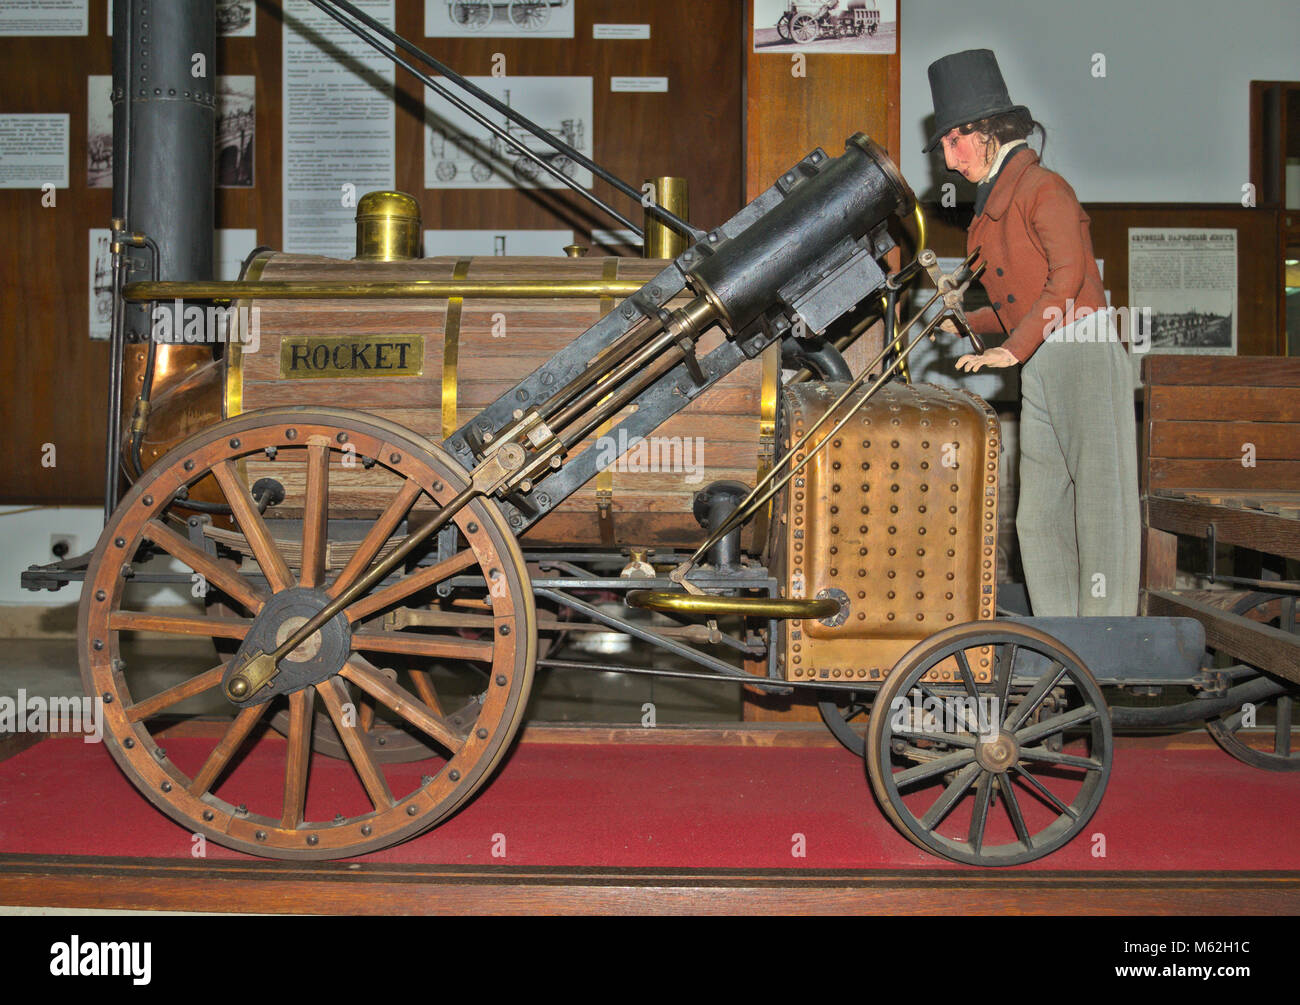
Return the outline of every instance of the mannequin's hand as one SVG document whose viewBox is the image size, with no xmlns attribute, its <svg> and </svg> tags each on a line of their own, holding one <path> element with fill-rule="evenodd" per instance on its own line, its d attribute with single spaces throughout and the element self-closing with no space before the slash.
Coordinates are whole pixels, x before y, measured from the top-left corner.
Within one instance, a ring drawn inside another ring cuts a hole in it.
<svg viewBox="0 0 1300 1005">
<path fill-rule="evenodd" d="M 977 372 L 981 367 L 1002 368 L 1019 364 L 1019 362 L 1013 354 L 1004 348 L 1000 347 L 986 349 L 984 353 L 978 355 L 970 354 L 960 357 L 957 363 L 957 369 L 968 372 Z"/>
</svg>

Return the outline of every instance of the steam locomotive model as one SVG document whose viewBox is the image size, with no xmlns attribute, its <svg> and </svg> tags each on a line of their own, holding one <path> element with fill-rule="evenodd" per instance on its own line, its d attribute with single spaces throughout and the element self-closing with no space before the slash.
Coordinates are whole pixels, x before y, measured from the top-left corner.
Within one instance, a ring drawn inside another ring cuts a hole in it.
<svg viewBox="0 0 1300 1005">
<path fill-rule="evenodd" d="M 837 157 L 814 149 L 734 217 L 705 233 L 657 205 L 658 239 L 677 243 L 663 259 L 418 258 L 419 205 L 399 193 L 374 193 L 358 207 L 358 257 L 351 261 L 258 251 L 237 283 L 119 282 L 116 339 L 133 304 L 230 300 L 228 351 L 217 360 L 205 346 L 124 345 L 121 461 L 134 483 L 113 511 L 84 576 L 78 640 L 86 690 L 104 699 L 106 745 L 124 772 L 157 807 L 194 832 L 249 854 L 291 859 L 339 858 L 373 851 L 422 833 L 445 819 L 488 781 L 519 728 L 535 669 L 642 672 L 623 664 L 551 658 L 558 635 L 615 631 L 691 666 L 672 673 L 817 700 L 836 735 L 862 755 L 881 807 L 907 837 L 938 855 L 978 865 L 1018 864 L 1051 853 L 1079 834 L 1099 804 L 1111 766 L 1111 718 L 1100 683 L 1202 686 L 1203 629 L 1188 619 L 1088 619 L 1127 643 L 1096 678 L 1084 661 L 1092 636 L 1061 619 L 995 619 L 999 428 L 995 414 L 974 394 L 901 380 L 909 352 L 950 316 L 962 323 L 961 296 L 979 269 L 945 275 L 927 250 L 887 275 L 891 223 L 914 213 L 914 195 L 881 148 L 858 133 Z M 221 655 L 209 670 L 159 692 L 121 649 L 124 633 L 210 638 Z M 157 740 L 168 712 L 187 698 L 216 691 L 231 708 L 230 725 L 202 762 L 178 763 Z M 208 613 L 189 617 L 139 609 L 131 591 L 151 557 L 166 556 L 207 585 Z M 823 335 L 844 318 L 883 300 L 884 346 L 854 377 Z M 344 759 L 366 797 L 325 820 L 306 814 L 312 756 Z M 275 799 L 231 763 L 263 719 L 288 737 Z M 640 449 L 706 441 L 692 478 L 623 461 Z M 928 273 L 940 313 L 895 326 L 895 305 L 906 283 Z M 319 2 L 346 23 L 388 36 L 349 4 Z M 119 220 L 114 237 L 122 256 L 149 243 Z M 534 132 L 566 157 L 609 177 L 579 152 L 541 129 Z M 781 381 L 783 348 L 810 371 Z M 423 52 L 419 57 L 446 79 L 460 79 Z M 598 600 L 613 593 L 627 604 L 621 612 Z M 865 737 L 853 720 L 873 707 Z"/>
</svg>

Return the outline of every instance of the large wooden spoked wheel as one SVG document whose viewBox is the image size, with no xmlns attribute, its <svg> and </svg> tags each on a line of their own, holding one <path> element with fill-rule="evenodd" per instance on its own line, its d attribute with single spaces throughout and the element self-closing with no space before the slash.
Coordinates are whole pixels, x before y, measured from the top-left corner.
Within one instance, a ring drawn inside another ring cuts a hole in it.
<svg viewBox="0 0 1300 1005">
<path fill-rule="evenodd" d="M 345 410 L 300 407 L 253 412 L 228 420 L 182 443 L 146 472 L 117 508 L 89 565 L 79 617 L 80 661 L 86 689 L 104 700 L 105 741 L 121 769 L 153 803 L 182 825 L 226 846 L 257 855 L 294 859 L 338 858 L 375 850 L 414 836 L 449 816 L 486 782 L 511 743 L 526 704 L 536 656 L 536 616 L 523 557 L 496 504 L 479 498 L 454 517 L 464 550 L 385 582 L 355 601 L 280 663 L 280 673 L 243 708 L 230 703 L 231 721 L 203 749 L 167 752 L 156 734 L 179 701 L 208 691 L 221 695 L 225 662 L 158 693 L 141 693 L 134 685 L 142 671 L 123 660 L 122 635 L 135 630 L 193 637 L 279 640 L 364 573 L 406 515 L 415 527 L 466 487 L 467 474 L 440 448 L 392 422 Z M 237 618 L 186 617 L 133 610 L 124 597 L 132 563 L 147 544 L 202 576 L 236 605 Z M 194 546 L 173 526 L 168 512 L 177 491 L 211 474 L 220 486 L 267 586 L 246 565 L 235 571 Z M 390 482 L 388 502 L 337 576 L 327 575 L 331 497 L 344 501 L 350 480 L 373 459 L 366 476 Z M 300 561 L 288 561 L 247 489 L 244 467 L 273 456 L 303 515 Z M 362 737 L 367 704 L 419 736 L 435 755 L 417 765 L 380 764 Z M 454 575 L 483 585 L 458 588 L 431 605 L 476 614 L 472 627 L 388 630 L 383 616 L 411 604 Z M 323 707 L 348 755 L 346 766 L 313 754 L 313 712 Z M 414 660 L 438 671 L 412 674 L 418 694 L 405 689 L 370 660 Z M 287 704 L 289 721 L 287 743 L 263 748 L 258 726 Z"/>
<path fill-rule="evenodd" d="M 518 28 L 531 31 L 540 30 L 549 22 L 551 11 L 549 0 L 511 0 L 508 12 L 511 23 Z"/>
<path fill-rule="evenodd" d="M 1079 834 L 1099 805 L 1110 772 L 1112 740 L 1109 712 L 1095 679 L 1078 657 L 1046 634 L 1012 623 L 981 622 L 952 627 L 911 649 L 894 668 L 876 698 L 867 733 L 867 771 L 879 803 L 897 828 L 922 848 L 954 861 L 977 865 L 1017 865 L 1051 854 Z M 973 669 L 980 647 L 993 647 L 990 683 L 978 683 Z M 939 671 L 939 683 L 921 683 L 930 671 Z"/>
</svg>

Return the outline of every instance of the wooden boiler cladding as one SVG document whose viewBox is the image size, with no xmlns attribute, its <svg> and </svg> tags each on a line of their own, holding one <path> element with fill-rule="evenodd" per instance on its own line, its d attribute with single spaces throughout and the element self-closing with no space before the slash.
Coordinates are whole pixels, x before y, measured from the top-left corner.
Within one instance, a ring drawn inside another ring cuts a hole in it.
<svg viewBox="0 0 1300 1005">
<path fill-rule="evenodd" d="M 226 415 L 268 406 L 311 404 L 353 408 L 383 416 L 436 441 L 463 425 L 617 305 L 613 297 L 492 299 L 254 300 L 261 332 L 256 352 L 233 353 L 226 377 Z M 595 478 L 526 533 L 525 540 L 537 544 L 601 544 L 597 491 L 610 492 L 614 544 L 683 545 L 698 543 L 702 532 L 692 514 L 693 493 L 713 480 L 734 479 L 753 485 L 759 465 L 762 363 L 749 360 L 656 430 L 649 442 L 625 455 L 609 474 Z M 632 258 L 446 257 L 387 263 L 334 260 L 315 256 L 275 254 L 254 265 L 249 278 L 272 281 L 404 282 L 426 280 L 650 281 L 666 263 Z M 377 515 L 398 485 L 378 464 L 367 471 L 359 461 L 353 466 L 330 471 L 331 501 L 342 515 L 366 518 Z M 304 487 L 293 466 L 248 459 L 249 483 L 268 476 L 283 482 L 287 496 L 274 515 L 298 516 Z M 372 346 L 355 361 L 360 375 L 292 376 L 311 362 L 304 347 L 307 338 L 317 361 L 325 359 L 319 344 L 343 346 L 338 362 L 347 365 L 359 340 Z M 700 356 L 714 349 L 723 336 L 715 330 L 701 341 Z M 365 365 L 394 367 L 403 362 L 410 372 L 389 377 Z M 590 437 L 577 451 L 596 442 Z"/>
<path fill-rule="evenodd" d="M 997 416 L 981 399 L 969 393 L 926 384 L 890 382 L 856 413 L 777 497 L 772 528 L 773 564 L 785 596 L 797 598 L 831 595 L 848 602 L 848 612 L 828 624 L 818 621 L 786 621 L 782 628 L 781 666 L 788 680 L 881 681 L 910 648 L 946 627 L 994 617 L 999 435 Z M 802 383 L 783 389 L 778 430 L 782 450 L 798 440 L 845 389 L 844 384 Z M 971 668 L 978 680 L 989 680 L 991 658 L 987 648 L 971 652 Z M 822 440 L 849 409 L 847 402 L 815 432 L 809 448 Z M 931 679 L 959 679 L 951 659 Z"/>
</svg>

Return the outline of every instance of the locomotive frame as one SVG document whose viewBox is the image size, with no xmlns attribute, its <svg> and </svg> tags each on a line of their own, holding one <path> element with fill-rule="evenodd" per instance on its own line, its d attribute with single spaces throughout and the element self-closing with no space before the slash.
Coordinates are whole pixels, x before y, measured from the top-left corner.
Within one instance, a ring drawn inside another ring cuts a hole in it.
<svg viewBox="0 0 1300 1005">
<path fill-rule="evenodd" d="M 1205 632 L 1187 618 L 986 620 L 950 626 L 913 646 L 881 680 L 797 679 L 777 666 L 781 622 L 838 628 L 851 610 L 848 597 L 798 595 L 760 562 L 735 561 L 739 526 L 799 486 L 798 477 L 903 369 L 911 349 L 950 316 L 962 323 L 961 295 L 979 270 L 944 276 L 928 251 L 886 276 L 877 261 L 893 246 L 884 224 L 912 207 L 911 192 L 881 150 L 857 135 L 838 159 L 816 149 L 735 217 L 706 235 L 677 220 L 693 241 L 652 280 L 439 445 L 374 414 L 306 406 L 248 412 L 189 437 L 144 471 L 115 509 L 86 571 L 78 633 L 86 689 L 105 700 L 107 747 L 129 778 L 157 807 L 200 834 L 253 854 L 291 859 L 335 858 L 379 849 L 435 827 L 489 780 L 518 730 L 535 667 L 666 674 L 742 685 L 762 692 L 814 694 L 833 733 L 862 753 L 880 806 L 907 838 L 937 855 L 975 865 L 1019 864 L 1047 855 L 1078 835 L 1100 803 L 1112 759 L 1111 720 L 1101 686 L 1188 687 L 1199 695 L 1182 709 L 1191 719 L 1230 713 L 1245 700 L 1286 700 L 1288 687 L 1244 666 L 1213 673 L 1202 667 Z M 594 452 L 568 453 L 598 426 L 643 437 L 732 369 L 778 342 L 798 342 L 798 324 L 819 332 L 862 301 L 886 290 L 886 347 L 810 426 L 777 431 L 784 453 L 752 491 L 701 493 L 707 539 L 694 551 L 656 556 L 669 573 L 606 551 L 533 551 L 518 537 L 599 471 Z M 122 633 L 141 630 L 223 640 L 238 647 L 207 671 L 157 694 L 135 694 L 118 644 Z M 289 739 L 279 812 L 255 812 L 214 789 L 274 698 L 288 704 L 273 720 Z M 126 595 L 142 558 L 165 552 L 222 593 L 227 613 L 188 619 L 133 610 Z M 699 671 L 668 671 L 546 658 L 537 633 L 575 631 L 579 625 L 601 625 L 695 663 Z M 150 727 L 184 699 L 219 688 L 236 712 L 225 734 L 200 764 L 176 764 Z M 371 805 L 326 821 L 304 819 L 312 751 L 349 761 Z M 272 533 L 263 512 L 275 503 L 274 487 L 249 486 L 245 466 L 256 455 L 296 461 L 304 498 L 295 541 Z M 337 472 L 356 466 L 388 477 L 390 500 L 357 536 L 335 537 L 344 522 L 331 517 Z M 651 628 L 601 609 L 577 595 L 590 589 L 622 592 L 630 606 L 706 617 L 707 631 Z M 901 286 L 924 271 L 934 280 L 943 310 L 905 341 L 924 311 L 896 332 L 891 307 Z M 211 479 L 252 560 L 237 567 L 217 544 L 197 486 Z M 243 288 L 154 283 L 117 290 L 119 301 L 233 295 Z M 765 676 L 747 673 L 689 643 L 703 640 L 766 661 Z M 365 657 L 375 653 L 439 663 L 407 670 L 409 688 Z M 728 336 L 706 356 L 694 352 L 701 335 L 718 327 Z M 864 738 L 850 727 L 861 708 L 879 703 Z M 829 224 L 807 208 L 837 201 L 845 211 Z M 439 602 L 411 608 L 404 601 L 429 589 Z M 721 618 L 749 618 L 741 634 L 721 629 Z M 1115 721 L 1142 722 L 1141 712 L 1128 710 Z M 612 420 L 627 404 L 636 410 L 615 427 Z M 946 725 L 933 716 L 956 706 Z M 119 244 L 138 239 L 117 227 Z M 690 302 L 668 311 L 678 293 Z M 63 568 L 45 576 L 78 578 Z"/>
</svg>

